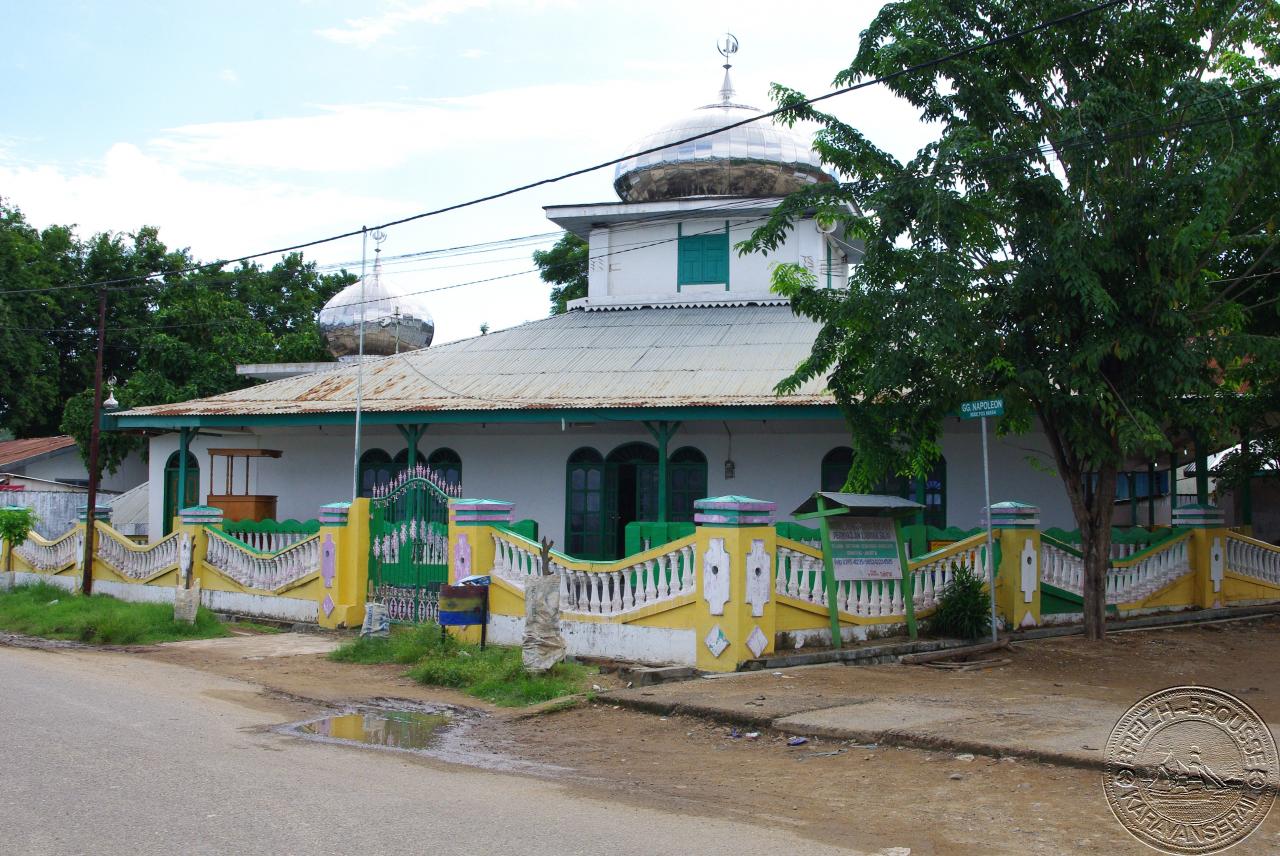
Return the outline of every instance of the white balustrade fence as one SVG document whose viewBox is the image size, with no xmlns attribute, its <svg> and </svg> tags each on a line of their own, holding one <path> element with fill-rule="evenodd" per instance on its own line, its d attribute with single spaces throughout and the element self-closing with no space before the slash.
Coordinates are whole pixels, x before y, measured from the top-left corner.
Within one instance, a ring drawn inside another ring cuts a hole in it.
<svg viewBox="0 0 1280 856">
<path fill-rule="evenodd" d="M 261 553 L 249 550 L 229 540 L 215 529 L 205 529 L 209 536 L 205 563 L 244 586 L 269 591 L 281 588 L 319 570 L 320 566 L 320 543 L 318 534 L 276 553 Z"/>
<path fill-rule="evenodd" d="M 1191 572 L 1188 537 L 1184 536 L 1166 543 L 1142 558 L 1127 565 L 1112 568 L 1107 572 L 1105 584 L 1107 604 L 1130 603 L 1144 599 L 1184 575 Z M 1083 593 L 1084 567 L 1083 558 L 1045 539 L 1041 549 L 1041 574 L 1044 582 L 1077 595 Z"/>
<path fill-rule="evenodd" d="M 262 532 L 246 530 L 233 530 L 226 532 L 259 552 L 277 552 L 312 537 L 316 533 L 290 532 Z"/>
<path fill-rule="evenodd" d="M 1235 573 L 1268 582 L 1280 586 L 1280 548 L 1266 543 L 1230 534 L 1226 540 L 1226 564 L 1228 569 Z"/>
<path fill-rule="evenodd" d="M 916 610 L 935 608 L 943 592 L 950 584 L 958 567 L 966 567 L 976 572 L 989 586 L 992 578 L 992 567 L 988 560 L 985 536 L 979 536 L 979 542 L 959 547 L 954 551 L 923 562 L 910 570 L 913 584 L 913 602 Z"/>
<path fill-rule="evenodd" d="M 696 586 L 694 571 L 695 552 L 692 541 L 673 547 L 660 555 L 611 570 L 589 571 L 569 567 L 564 562 L 569 558 L 557 553 L 551 553 L 551 572 L 560 578 L 562 612 L 598 615 L 615 615 L 693 593 Z M 493 574 L 522 588 L 526 577 L 541 575 L 541 556 L 536 550 L 496 532 L 494 536 L 495 556 Z"/>
<path fill-rule="evenodd" d="M 146 547 L 138 547 L 99 527 L 95 544 L 95 555 L 124 576 L 134 579 L 145 579 L 178 565 L 178 532 L 174 532 L 160 541 Z"/>
<path fill-rule="evenodd" d="M 824 607 L 828 605 L 823 562 L 820 557 L 779 545 L 777 552 L 777 574 L 775 580 L 775 591 L 779 594 Z M 904 588 L 900 579 L 866 581 L 838 581 L 837 586 L 837 603 L 840 611 L 862 618 L 905 615 Z M 923 610 L 935 607 L 941 594 L 950 583 L 957 564 L 978 567 L 985 553 L 985 545 L 978 545 L 939 557 L 911 569 L 914 609 Z"/>
<path fill-rule="evenodd" d="M 41 572 L 52 573 L 60 571 L 76 563 L 82 557 L 84 548 L 83 533 L 78 529 L 67 532 L 59 538 L 51 541 L 42 538 L 34 533 L 21 544 L 15 547 L 13 552 L 31 566 Z"/>
</svg>

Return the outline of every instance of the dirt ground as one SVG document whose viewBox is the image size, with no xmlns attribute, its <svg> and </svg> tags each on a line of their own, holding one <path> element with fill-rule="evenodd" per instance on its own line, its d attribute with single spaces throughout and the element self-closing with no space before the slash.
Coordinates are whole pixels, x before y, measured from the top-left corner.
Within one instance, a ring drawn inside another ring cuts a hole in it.
<svg viewBox="0 0 1280 856">
<path fill-rule="evenodd" d="M 802 746 L 788 747 L 786 735 L 766 730 L 759 734 L 688 715 L 661 716 L 624 709 L 604 695 L 570 710 L 535 716 L 495 708 L 459 693 L 424 687 L 401 677 L 402 667 L 332 663 L 323 654 L 336 643 L 331 636 L 292 636 L 158 646 L 139 655 L 247 681 L 275 695 L 339 706 L 374 699 L 400 699 L 451 704 L 483 712 L 459 744 L 476 755 L 529 764 L 526 774 L 551 778 L 599 798 L 789 828 L 799 837 L 873 850 L 906 847 L 913 854 L 1149 853 L 1120 828 L 1103 801 L 1099 772 L 1054 764 L 812 738 Z M 1012 662 L 990 670 L 962 673 L 896 665 L 867 667 L 824 666 L 624 690 L 628 693 L 699 692 L 728 696 L 730 706 L 779 716 L 848 705 L 852 699 L 901 697 L 904 704 L 1025 705 L 1030 700 L 1063 710 L 1125 708 L 1150 691 L 1177 683 L 1205 683 L 1239 695 L 1268 720 L 1280 720 L 1280 617 L 1259 620 L 1115 634 L 1099 646 L 1075 637 L 1020 643 L 1005 655 Z M 1233 853 L 1280 853 L 1280 812 L 1274 812 L 1265 826 Z M 771 681 L 774 688 L 762 694 L 752 682 Z M 606 690 L 618 683 L 604 674 L 597 681 Z"/>
</svg>

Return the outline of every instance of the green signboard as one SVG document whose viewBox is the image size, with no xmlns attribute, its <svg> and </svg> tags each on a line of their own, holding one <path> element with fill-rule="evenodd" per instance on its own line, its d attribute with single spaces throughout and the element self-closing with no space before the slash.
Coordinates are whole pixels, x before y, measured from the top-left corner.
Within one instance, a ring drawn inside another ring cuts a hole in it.
<svg viewBox="0 0 1280 856">
<path fill-rule="evenodd" d="M 886 517 L 842 517 L 829 519 L 829 528 L 833 571 L 835 580 L 887 580 L 901 578 L 902 572 L 894 520 Z"/>
<path fill-rule="evenodd" d="M 988 417 L 1004 416 L 1004 403 L 1002 398 L 989 399 L 965 402 L 960 407 L 960 418 L 966 420 Z"/>
</svg>

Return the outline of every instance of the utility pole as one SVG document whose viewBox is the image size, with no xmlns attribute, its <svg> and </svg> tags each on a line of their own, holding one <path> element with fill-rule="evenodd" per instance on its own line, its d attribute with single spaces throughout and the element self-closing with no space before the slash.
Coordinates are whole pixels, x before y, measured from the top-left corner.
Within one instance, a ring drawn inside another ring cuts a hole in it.
<svg viewBox="0 0 1280 856">
<path fill-rule="evenodd" d="M 99 481 L 99 453 L 106 315 L 107 293 L 105 288 L 99 288 L 97 339 L 92 416 L 90 428 L 86 520 L 81 591 L 86 597 L 92 593 L 94 547 L 96 538 L 96 504 Z"/>
</svg>

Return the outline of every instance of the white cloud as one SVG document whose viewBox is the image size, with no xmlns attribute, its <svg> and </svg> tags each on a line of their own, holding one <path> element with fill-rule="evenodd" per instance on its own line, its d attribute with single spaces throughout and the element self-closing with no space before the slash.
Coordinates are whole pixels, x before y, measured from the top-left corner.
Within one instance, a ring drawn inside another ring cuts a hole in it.
<svg viewBox="0 0 1280 856">
<path fill-rule="evenodd" d="M 394 34 L 405 25 L 417 23 L 437 24 L 452 16 L 480 7 L 489 6 L 488 0 L 430 0 L 417 4 L 395 3 L 386 11 L 380 14 L 346 20 L 341 27 L 323 28 L 315 31 L 317 35 L 332 42 L 364 48 L 369 48 L 381 39 Z"/>
<path fill-rule="evenodd" d="M 220 80 L 232 84 L 239 84 L 240 79 L 236 71 L 230 68 L 225 68 L 220 71 L 218 76 Z"/>
<path fill-rule="evenodd" d="M 74 223 L 82 237 L 101 231 L 130 231 L 144 225 L 161 226 L 161 238 L 171 247 L 192 246 L 199 257 L 231 256 L 293 243 L 302 235 L 319 235 L 345 230 L 352 220 L 351 211 L 406 211 L 404 201 L 350 194 L 331 189 L 290 185 L 277 181 L 247 182 L 201 181 L 127 143 L 117 143 L 109 148 L 98 162 L 84 170 L 72 170 L 50 165 L 31 167 L 0 160 L 0 185 L 34 224 Z"/>
<path fill-rule="evenodd" d="M 491 52 L 487 50 L 476 48 L 470 48 L 462 51 L 459 55 L 462 58 L 470 60 L 478 60 L 490 56 Z"/>
<path fill-rule="evenodd" d="M 170 162 L 194 168 L 220 168 L 328 173 L 366 173 L 400 166 L 446 150 L 464 151 L 469 147 L 488 144 L 505 146 L 514 156 L 523 144 L 553 142 L 573 144 L 569 150 L 582 158 L 600 139 L 599 128 L 609 128 L 607 153 L 621 149 L 627 142 L 669 118 L 671 112 L 644 94 L 653 92 L 653 83 L 603 83 L 563 84 L 501 90 L 468 97 L 434 99 L 420 102 L 380 102 L 322 106 L 309 115 L 245 121 L 204 123 L 177 127 L 150 141 L 148 146 Z M 595 105 L 590 111 L 581 109 L 583 104 Z M 638 111 L 636 104 L 653 105 Z"/>
</svg>

